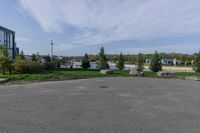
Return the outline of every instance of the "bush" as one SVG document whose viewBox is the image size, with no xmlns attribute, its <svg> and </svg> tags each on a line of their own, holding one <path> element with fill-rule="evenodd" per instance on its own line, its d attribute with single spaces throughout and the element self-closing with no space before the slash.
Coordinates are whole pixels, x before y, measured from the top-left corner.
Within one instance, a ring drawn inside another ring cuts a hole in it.
<svg viewBox="0 0 200 133">
<path fill-rule="evenodd" d="M 41 72 L 42 68 L 40 64 L 41 63 L 39 63 L 36 61 L 19 60 L 16 60 L 13 64 L 14 70 L 19 73 L 34 73 Z"/>
<path fill-rule="evenodd" d="M 195 61 L 195 66 L 193 68 L 196 72 L 200 72 L 200 51 L 196 54 Z"/>
<path fill-rule="evenodd" d="M 54 62 L 45 62 L 44 65 L 44 69 L 47 70 L 55 70 L 56 68 L 56 63 Z"/>
<path fill-rule="evenodd" d="M 10 59 L 9 54 L 7 50 L 7 45 L 2 45 L 4 46 L 0 46 L 0 69 L 2 72 L 2 74 L 6 74 L 4 73 L 9 70 L 9 73 L 11 73 L 11 68 L 10 70 L 11 66 L 11 57 Z"/>
<path fill-rule="evenodd" d="M 52 70 L 56 69 L 57 64 L 56 61 L 57 60 L 52 60 L 50 56 L 48 54 L 45 58 L 44 56 L 44 62 L 43 66 L 44 64 L 44 69 L 47 70 Z"/>
</svg>

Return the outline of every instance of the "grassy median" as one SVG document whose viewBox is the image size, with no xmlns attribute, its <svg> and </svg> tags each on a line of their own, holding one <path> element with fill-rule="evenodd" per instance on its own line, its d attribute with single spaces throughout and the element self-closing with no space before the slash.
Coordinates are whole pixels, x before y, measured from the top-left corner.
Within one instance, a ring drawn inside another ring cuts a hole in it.
<svg viewBox="0 0 200 133">
<path fill-rule="evenodd" d="M 125 70 L 116 70 L 111 74 L 108 75 L 100 74 L 99 70 L 95 70 L 79 69 L 61 69 L 59 70 L 45 71 L 40 73 L 30 74 L 14 74 L 8 75 L 10 74 L 2 75 L 0 73 L 0 78 L 6 78 L 10 81 L 38 81 L 53 80 L 57 80 L 74 79 L 93 78 L 98 77 L 107 77 L 126 76 L 133 76 L 129 74 L 129 71 Z M 200 76 L 200 73 L 188 72 L 179 72 L 175 75 L 177 75 L 177 77 L 196 76 Z M 155 72 L 144 72 L 144 77 L 154 78 L 158 77 L 157 76 Z"/>
</svg>

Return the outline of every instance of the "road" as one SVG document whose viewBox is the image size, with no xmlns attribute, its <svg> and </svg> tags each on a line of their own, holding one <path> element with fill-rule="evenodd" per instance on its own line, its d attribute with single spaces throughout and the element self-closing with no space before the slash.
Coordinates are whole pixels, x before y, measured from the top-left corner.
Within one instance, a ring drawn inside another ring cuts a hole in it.
<svg viewBox="0 0 200 133">
<path fill-rule="evenodd" d="M 128 78 L 101 78 L 78 80 L 66 81 L 46 82 L 15 85 L 0 85 L 0 133 L 200 133 L 200 82 L 179 80 L 164 79 L 132 78 Z"/>
</svg>

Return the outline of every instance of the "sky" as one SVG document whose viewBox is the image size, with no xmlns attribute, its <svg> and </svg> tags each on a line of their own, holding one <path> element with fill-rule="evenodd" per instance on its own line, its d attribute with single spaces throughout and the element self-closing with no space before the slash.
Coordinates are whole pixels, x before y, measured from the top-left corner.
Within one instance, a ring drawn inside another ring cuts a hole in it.
<svg viewBox="0 0 200 133">
<path fill-rule="evenodd" d="M 0 0 L 0 25 L 15 31 L 16 33 L 16 41 L 19 48 L 24 50 L 25 54 L 39 53 L 45 55 L 50 53 L 50 40 L 53 39 L 55 44 L 54 47 L 54 53 L 57 55 L 67 56 L 71 55 L 75 56 L 82 55 L 87 52 L 89 54 L 97 54 L 102 45 L 105 49 L 107 54 L 118 54 L 121 52 L 125 54 L 152 53 L 155 51 L 171 53 L 172 52 L 183 53 L 187 53 L 191 54 L 200 50 L 200 0 Z"/>
</svg>

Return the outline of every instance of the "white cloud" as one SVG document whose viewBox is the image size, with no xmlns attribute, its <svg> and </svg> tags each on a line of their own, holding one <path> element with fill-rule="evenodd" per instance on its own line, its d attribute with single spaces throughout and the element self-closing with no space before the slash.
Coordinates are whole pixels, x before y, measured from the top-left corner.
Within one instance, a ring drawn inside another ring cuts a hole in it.
<svg viewBox="0 0 200 133">
<path fill-rule="evenodd" d="M 153 53 L 157 50 L 159 52 L 163 52 L 167 53 L 165 52 L 170 53 L 179 51 L 177 52 L 182 53 L 192 53 L 196 52 L 199 48 L 199 45 L 197 44 L 189 44 L 185 43 L 187 44 L 177 44 L 165 45 L 161 46 L 147 47 L 143 47 L 131 48 L 133 47 L 129 48 L 126 48 L 122 50 L 117 50 L 114 52 L 118 53 L 122 51 L 124 54 L 128 54 L 133 53 L 131 54 L 146 53 Z M 188 47 L 189 46 L 191 47 Z"/>
<path fill-rule="evenodd" d="M 74 40 L 70 43 L 93 44 L 102 44 L 122 40 L 147 39 L 153 39 L 165 37 L 184 36 L 200 33 L 200 0 L 18 0 L 20 5 L 25 12 L 33 17 L 42 27 L 45 31 L 50 32 L 55 32 L 62 33 L 65 26 L 72 26 L 76 28 L 80 31 L 71 39 Z"/>
<path fill-rule="evenodd" d="M 63 43 L 63 44 L 54 45 L 56 53 L 57 52 L 61 52 L 59 51 L 67 50 L 75 48 L 75 45 Z"/>
<path fill-rule="evenodd" d="M 16 37 L 16 42 L 19 43 L 25 42 L 29 42 L 32 41 L 28 38 L 22 37 Z"/>
</svg>

